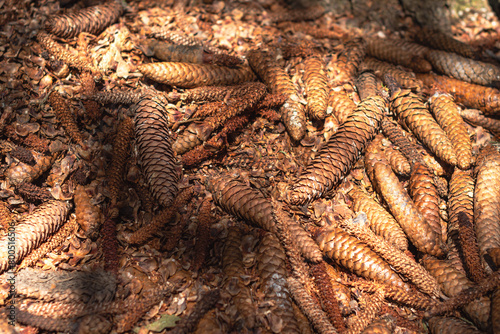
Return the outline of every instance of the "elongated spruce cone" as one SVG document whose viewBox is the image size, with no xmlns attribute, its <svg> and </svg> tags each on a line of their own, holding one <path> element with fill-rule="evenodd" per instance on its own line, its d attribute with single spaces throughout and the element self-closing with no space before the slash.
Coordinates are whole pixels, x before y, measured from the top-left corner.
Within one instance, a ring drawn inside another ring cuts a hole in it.
<svg viewBox="0 0 500 334">
<path fill-rule="evenodd" d="M 381 194 L 393 215 L 399 223 L 412 243 L 419 251 L 437 256 L 444 255 L 443 247 L 441 237 L 431 227 L 419 211 L 391 168 L 391 167 L 382 163 L 376 163 L 374 167 L 374 173 L 378 189 L 380 190 Z"/>
<path fill-rule="evenodd" d="M 240 248 L 242 241 L 242 230 L 237 226 L 233 226 L 229 229 L 222 254 L 222 266 L 224 274 L 226 275 L 224 284 L 228 288 L 234 284 L 239 291 L 236 295 L 234 295 L 232 300 L 241 316 L 242 320 L 249 328 L 253 328 L 255 324 L 256 311 L 252 302 L 251 291 L 249 287 L 245 285 L 240 276 L 243 271 L 244 273 L 243 254 Z"/>
<path fill-rule="evenodd" d="M 406 71 L 392 64 L 382 61 L 376 59 L 371 57 L 366 57 L 363 62 L 361 66 L 361 70 L 372 70 L 380 78 L 384 80 L 386 74 L 391 75 L 398 83 L 401 86 L 416 92 L 420 92 L 422 90 L 423 84 L 420 80 L 416 79 L 415 74 L 411 72 Z"/>
<path fill-rule="evenodd" d="M 309 294 L 304 286 L 296 279 L 290 276 L 287 280 L 288 286 L 295 301 L 303 311 L 306 315 L 309 320 L 313 325 L 317 329 L 318 333 L 337 333 L 336 329 L 333 326 L 325 313 Z"/>
<path fill-rule="evenodd" d="M 413 166 L 411 174 L 409 188 L 413 201 L 415 205 L 434 232 L 442 239 L 442 232 L 439 203 L 439 194 L 431 170 L 423 164 L 417 162 Z"/>
<path fill-rule="evenodd" d="M 417 72 L 428 72 L 432 70 L 432 66 L 428 61 L 412 52 L 398 45 L 396 40 L 377 38 L 369 38 L 367 41 L 367 46 L 366 53 L 373 57 L 409 68 Z"/>
<path fill-rule="evenodd" d="M 497 86 L 500 80 L 500 69 L 495 65 L 474 60 L 460 56 L 456 54 L 443 51 L 431 50 L 426 54 L 426 58 L 432 64 L 436 71 L 446 75 L 466 82 L 473 83 L 485 86 Z"/>
<path fill-rule="evenodd" d="M 172 149 L 172 144 L 171 133 L 168 127 L 168 121 L 166 107 L 168 103 L 166 99 L 161 95 L 145 94 L 142 100 L 137 103 L 135 107 L 136 115 L 134 120 L 135 128 L 136 145 L 139 156 L 140 163 L 144 171 L 147 183 L 151 192 L 161 205 L 165 207 L 169 206 L 177 194 L 179 181 L 182 177 L 182 170 Z"/>
<path fill-rule="evenodd" d="M 275 224 L 272 218 L 272 207 L 270 203 L 259 191 L 252 188 L 240 181 L 228 177 L 218 176 L 207 180 L 207 189 L 213 194 L 215 202 L 227 212 L 232 214 L 237 217 L 252 223 L 261 228 L 274 233 L 276 230 Z"/>
<path fill-rule="evenodd" d="M 113 145 L 113 152 L 112 159 L 107 172 L 108 178 L 108 187 L 112 201 L 116 203 L 118 199 L 121 186 L 128 157 L 130 153 L 130 146 L 134 133 L 134 125 L 132 119 L 127 117 L 122 120 L 118 126 Z"/>
<path fill-rule="evenodd" d="M 445 133 L 434 119 L 428 109 L 417 95 L 406 89 L 394 88 L 391 87 L 391 108 L 394 112 L 405 124 L 422 143 L 423 143 L 438 157 L 450 165 L 457 165 L 457 160 L 454 147 Z"/>
<path fill-rule="evenodd" d="M 462 118 L 469 123 L 475 126 L 480 126 L 492 132 L 495 136 L 500 137 L 500 120 L 493 118 L 487 117 L 482 115 L 481 111 L 473 109 L 459 109 L 459 113 Z"/>
<path fill-rule="evenodd" d="M 242 182 L 227 176 L 222 175 L 207 179 L 207 189 L 211 192 L 216 203 L 225 211 L 239 218 L 247 221 L 265 230 L 275 234 L 277 230 L 275 221 L 272 214 L 273 208 L 271 203 L 261 192 L 250 187 Z M 313 262 L 317 262 L 321 260 L 322 256 L 315 242 L 303 228 L 294 220 L 290 220 L 288 228 L 290 233 L 296 242 L 303 256 L 307 259 Z"/>
<path fill-rule="evenodd" d="M 385 116 L 381 123 L 381 127 L 384 135 L 396 146 L 400 149 L 402 154 L 407 158 L 410 164 L 413 164 L 417 162 L 424 163 L 424 158 L 419 152 L 415 144 L 409 140 L 406 132 L 402 129 L 400 125 L 394 122 Z"/>
<path fill-rule="evenodd" d="M 299 333 L 298 327 L 294 315 L 290 293 L 286 281 L 287 276 L 286 263 L 286 255 L 277 237 L 272 234 L 267 233 L 262 239 L 258 249 L 257 262 L 257 271 L 261 279 L 261 290 L 264 294 L 266 300 L 272 302 L 275 306 L 273 313 L 283 321 L 283 333 Z"/>
<path fill-rule="evenodd" d="M 328 102 L 328 107 L 332 109 L 332 113 L 338 121 L 338 124 L 341 125 L 346 122 L 349 115 L 356 109 L 356 105 L 354 102 L 344 91 L 336 92 L 334 90 L 330 90 Z"/>
<path fill-rule="evenodd" d="M 430 256 L 426 256 L 422 259 L 422 263 L 429 273 L 436 278 L 441 287 L 443 292 L 449 297 L 455 296 L 466 290 L 475 286 L 474 283 L 467 278 L 465 273 L 460 271 L 453 267 L 449 261 L 436 259 Z M 483 330 L 487 328 L 491 304 L 490 300 L 487 296 L 483 296 L 469 303 L 463 307 L 463 311 L 470 317 L 473 322 Z"/>
<path fill-rule="evenodd" d="M 466 215 L 466 219 L 473 221 L 474 209 L 474 181 L 471 170 L 463 171 L 465 170 L 455 169 L 451 177 L 449 184 L 448 209 L 449 220 L 448 221 L 448 243 L 452 245 L 456 249 L 460 249 L 459 230 L 459 214 Z"/>
<path fill-rule="evenodd" d="M 121 0 L 112 0 L 104 4 L 90 7 L 72 13 L 50 17 L 46 25 L 46 31 L 63 38 L 69 38 L 76 37 L 79 33 L 84 32 L 96 35 L 101 32 L 107 27 L 116 21 L 122 14 L 124 10 Z"/>
<path fill-rule="evenodd" d="M 395 271 L 378 255 L 365 244 L 360 241 L 355 237 L 351 236 L 341 228 L 336 227 L 332 227 L 321 232 L 316 238 L 320 248 L 324 254 L 336 262 L 359 276 L 369 279 L 378 281 L 389 285 L 393 285 L 408 290 L 409 286 L 405 284 Z"/>
<path fill-rule="evenodd" d="M 58 247 L 72 235 L 76 231 L 78 227 L 75 215 L 71 215 L 68 221 L 53 235 L 52 235 L 48 241 L 44 243 L 38 248 L 30 253 L 29 255 L 24 258 L 19 266 L 20 269 L 26 267 L 30 267 L 34 265 L 38 260 L 42 258 L 47 254 Z"/>
<path fill-rule="evenodd" d="M 148 42 L 148 48 L 152 50 L 153 56 L 165 62 L 182 62 L 200 64 L 210 64 L 221 65 L 230 67 L 234 67 L 242 64 L 242 60 L 236 57 L 227 54 L 211 52 L 202 45 L 181 45 L 153 40 Z"/>
<path fill-rule="evenodd" d="M 407 278 L 417 286 L 422 292 L 438 297 L 442 295 L 437 282 L 425 269 L 412 258 L 403 252 L 397 249 L 391 244 L 380 237 L 376 236 L 366 225 L 366 215 L 358 215 L 353 221 L 347 220 L 341 223 L 343 228 L 349 233 L 364 243 L 388 263 L 394 270 Z"/>
<path fill-rule="evenodd" d="M 481 257 L 487 273 L 491 273 L 493 271 L 483 258 L 487 253 L 488 249 L 500 247 L 500 155 L 493 146 L 487 146 L 481 150 L 480 154 L 483 158 L 478 157 L 475 173 L 477 174 L 475 190 L 474 191 L 474 213 L 475 229 Z"/>
<path fill-rule="evenodd" d="M 306 59 L 304 64 L 305 68 L 304 73 L 304 81 L 307 91 L 307 97 L 308 105 L 307 109 L 310 117 L 314 119 L 322 120 L 326 118 L 326 114 L 328 95 L 328 87 L 327 78 L 324 67 L 325 67 L 323 59 L 313 56 Z"/>
<path fill-rule="evenodd" d="M 53 56 L 58 60 L 64 63 L 69 66 L 74 67 L 82 71 L 88 71 L 92 72 L 95 78 L 100 79 L 102 76 L 99 70 L 93 65 L 92 60 L 85 56 L 87 55 L 80 54 L 75 50 L 71 48 L 67 49 L 53 39 L 53 35 L 51 35 L 42 30 L 40 30 L 37 35 L 37 39 L 41 46 L 46 50 Z M 66 76 L 68 73 L 63 72 L 58 75 Z"/>
<path fill-rule="evenodd" d="M 251 69 L 245 66 L 233 68 L 215 65 L 205 65 L 176 62 L 164 62 L 160 63 L 141 64 L 137 68 L 140 72 L 150 79 L 164 84 L 185 88 L 192 88 L 201 86 L 220 85 L 229 85 L 256 80 L 255 76 Z"/>
<path fill-rule="evenodd" d="M 432 74 L 416 74 L 417 78 L 423 81 L 426 86 L 430 88 L 433 94 L 435 91 L 446 92 L 452 95 L 457 103 L 460 103 L 470 108 L 482 110 L 485 115 L 498 115 L 500 112 L 500 91 L 494 88 L 486 87 L 480 85 L 468 83 L 463 81 L 444 76 L 440 76 Z"/>
<path fill-rule="evenodd" d="M 427 45 L 431 48 L 455 53 L 464 57 L 471 58 L 473 59 L 475 56 L 475 52 L 473 48 L 469 45 L 458 40 L 449 35 L 439 31 L 427 28 L 423 28 L 415 34 L 414 37 L 418 42 Z"/>
<path fill-rule="evenodd" d="M 423 58 L 425 57 L 425 53 L 429 50 L 429 48 L 423 45 L 403 39 L 393 39 L 395 40 L 391 40 L 391 41 L 394 45 L 406 50 L 406 51 Z"/>
<path fill-rule="evenodd" d="M 492 294 L 491 301 L 492 306 L 491 311 L 491 320 L 493 332 L 496 333 L 500 332 L 500 289 L 496 288 L 498 289 Z"/>
<path fill-rule="evenodd" d="M 381 205 L 356 185 L 348 194 L 353 198 L 353 208 L 354 212 L 364 212 L 367 216 L 370 227 L 376 234 L 382 237 L 387 241 L 391 243 L 400 250 L 404 251 L 408 249 L 408 240 L 401 227 L 391 214 Z"/>
<path fill-rule="evenodd" d="M 90 95 L 82 96 L 82 99 L 86 99 L 96 101 L 102 104 L 133 104 L 139 102 L 143 94 L 140 90 L 111 90 L 109 91 L 102 91 L 96 92 Z"/>
<path fill-rule="evenodd" d="M 450 333 L 473 334 L 478 334 L 483 333 L 478 330 L 475 326 L 465 321 L 458 318 L 448 317 L 433 317 L 428 321 L 431 333 Z"/>
<path fill-rule="evenodd" d="M 300 141 L 304 136 L 306 132 L 306 121 L 305 108 L 298 100 L 299 94 L 290 78 L 283 68 L 279 65 L 274 57 L 269 53 L 256 50 L 252 50 L 246 55 L 250 66 L 273 93 L 282 94 L 286 96 L 287 100 L 280 109 L 282 120 L 291 138 L 296 141 Z"/>
<path fill-rule="evenodd" d="M 373 71 L 368 70 L 361 73 L 356 80 L 355 84 L 358 91 L 359 97 L 362 102 L 365 99 L 370 96 L 380 95 L 379 93 L 382 89 L 382 83 L 380 79 L 375 75 Z"/>
<path fill-rule="evenodd" d="M 447 94 L 436 94 L 430 98 L 430 107 L 437 121 L 441 126 L 449 138 L 456 151 L 458 167 L 465 170 L 470 168 L 473 162 L 472 147 L 472 143 L 466 125 L 459 112 L 459 107 L 454 102 L 451 96 Z"/>
<path fill-rule="evenodd" d="M 10 236 L 7 234 L 0 238 L 0 273 L 6 270 L 9 266 L 19 262 L 29 253 L 34 249 L 41 245 L 41 243 L 45 241 L 63 225 L 72 206 L 69 202 L 56 201 L 54 200 L 41 205 L 32 213 L 23 218 L 15 227 L 15 236 Z M 9 250 L 14 250 L 14 258 L 9 264 Z"/>
<path fill-rule="evenodd" d="M 386 156 L 389 163 L 394 171 L 399 175 L 405 176 L 409 176 L 411 172 L 411 166 L 407 159 L 400 150 L 395 147 L 391 144 L 386 147 L 384 143 L 384 149 L 383 151 Z"/>
<path fill-rule="evenodd" d="M 326 10 L 323 6 L 318 4 L 319 5 L 311 5 L 310 7 L 302 8 L 297 8 L 283 9 L 273 12 L 269 12 L 269 20 L 274 23 L 278 22 L 291 21 L 298 21 L 315 20 L 322 16 L 326 11 Z"/>
<path fill-rule="evenodd" d="M 82 146 L 83 144 L 83 138 L 82 134 L 79 129 L 74 115 L 68 103 L 58 92 L 54 91 L 49 96 L 48 100 L 58 120 L 62 125 L 68 135 L 73 141 Z"/>
<path fill-rule="evenodd" d="M 364 151 L 368 143 L 375 135 L 378 130 L 386 108 L 386 102 L 382 97 L 376 96 L 372 96 L 361 102 L 347 120 L 321 149 L 316 157 L 309 165 L 304 173 L 300 175 L 292 190 L 288 199 L 290 203 L 299 205 L 321 197 L 334 189 L 350 171 L 353 165 Z"/>
<path fill-rule="evenodd" d="M 366 43 L 363 39 L 359 38 L 355 38 L 348 41 L 344 44 L 344 48 L 339 54 L 335 63 L 335 68 L 337 72 L 335 80 L 338 84 L 346 83 L 351 81 L 357 76 L 359 67 L 365 57 L 366 51 Z"/>
</svg>

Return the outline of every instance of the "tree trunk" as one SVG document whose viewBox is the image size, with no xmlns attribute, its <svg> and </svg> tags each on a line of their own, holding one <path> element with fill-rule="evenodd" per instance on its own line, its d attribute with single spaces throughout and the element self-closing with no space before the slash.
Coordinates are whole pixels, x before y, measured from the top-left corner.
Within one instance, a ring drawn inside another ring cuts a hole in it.
<svg viewBox="0 0 500 334">
<path fill-rule="evenodd" d="M 414 18 L 415 22 L 422 26 L 446 33 L 450 33 L 451 23 L 451 16 L 449 2 L 448 0 L 421 0 L 417 1 L 411 0 L 399 0 L 405 13 Z"/>
</svg>

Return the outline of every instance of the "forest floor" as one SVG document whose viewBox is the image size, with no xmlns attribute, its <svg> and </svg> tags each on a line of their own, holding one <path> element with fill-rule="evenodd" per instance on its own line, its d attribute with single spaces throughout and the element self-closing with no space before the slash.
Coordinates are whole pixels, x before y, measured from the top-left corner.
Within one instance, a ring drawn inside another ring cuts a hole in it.
<svg viewBox="0 0 500 334">
<path fill-rule="evenodd" d="M 207 159 L 185 168 L 178 189 L 193 188 L 194 196 L 170 215 L 169 220 L 142 245 L 128 243 L 131 233 L 152 222 L 163 209 L 149 192 L 134 143 L 125 164 L 117 205 L 109 186 L 109 171 L 115 153 L 119 124 L 129 117 L 134 119 L 135 111 L 129 104 L 107 104 L 90 107 L 82 97 L 84 73 L 72 67 L 61 75 L 63 64 L 48 56 L 36 36 L 52 16 L 96 4 L 89 0 L 61 6 L 67 1 L 40 0 L 28 1 L 0 0 L 0 195 L 2 222 L 20 221 L 48 201 L 70 203 L 71 207 L 61 222 L 71 231 L 53 243 L 57 246 L 39 258 L 29 267 L 0 275 L 0 311 L 7 315 L 12 301 L 20 312 L 14 327 L 0 316 L 0 331 L 7 333 L 88 332 L 167 333 L 195 310 L 203 317 L 198 333 L 279 333 L 286 325 L 276 314 L 276 303 L 264 292 L 261 268 L 267 263 L 260 244 L 266 232 L 228 213 L 216 204 L 205 184 L 216 173 L 239 180 L 245 185 L 262 193 L 265 198 L 285 199 L 283 195 L 339 126 L 329 117 L 324 121 L 307 121 L 307 135 L 298 143 L 292 143 L 283 123 L 271 114 L 249 114 L 244 126 L 222 138 L 218 150 Z M 353 80 L 340 82 L 335 64 L 346 43 L 356 37 L 373 36 L 409 39 L 415 26 L 395 1 L 390 8 L 381 8 L 369 1 L 327 12 L 308 24 L 328 31 L 337 38 L 313 38 L 294 23 L 276 22 L 285 11 L 285 4 L 270 0 L 250 1 L 189 1 L 185 4 L 168 1 L 128 1 L 123 15 L 98 35 L 82 34 L 74 38 L 56 38 L 58 43 L 88 57 L 102 75 L 96 82 L 96 91 L 141 90 L 151 87 L 166 94 L 185 90 L 148 80 L 137 69 L 139 65 L 152 62 L 152 32 L 163 27 L 166 31 L 181 32 L 200 43 L 244 60 L 251 49 L 285 50 L 284 45 L 307 45 L 321 51 L 331 89 L 348 93 L 354 102 L 360 103 Z M 361 158 L 337 188 L 332 197 L 318 199 L 308 206 L 288 208 L 293 218 L 310 231 L 356 217 L 349 192 L 355 183 L 373 191 Z M 455 38 L 474 47 L 480 58 L 495 62 L 500 58 L 499 22 L 489 7 L 471 8 L 465 2 L 457 8 L 457 22 L 451 27 Z M 387 301 L 377 309 L 376 319 L 387 319 L 395 333 L 427 333 L 429 327 L 422 310 Z M 366 310 L 366 295 L 345 282 L 356 282 L 359 277 L 328 259 L 326 265 L 336 272 L 339 296 L 346 296 L 339 304 L 344 329 L 358 313 Z M 202 104 L 172 101 L 165 107 L 173 140 L 194 121 L 190 117 Z M 79 144 L 67 134 L 49 101 L 51 92 L 59 93 L 67 104 L 66 115 L 75 120 L 83 141 Z M 228 274 L 228 235 L 231 229 L 238 229 L 242 270 L 237 278 Z M 303 80 L 303 57 L 292 57 L 282 63 L 304 102 L 306 89 Z M 77 305 L 107 303 L 120 310 L 99 312 L 91 316 L 76 312 Z M 99 272 L 100 277 L 82 278 L 77 292 L 63 282 L 71 279 L 56 273 L 78 274 L 84 272 Z M 494 137 L 482 128 L 468 125 L 476 150 Z M 249 292 L 249 315 L 242 315 L 235 300 L 241 289 Z M 294 306 L 303 334 L 314 331 L 301 312 Z M 18 295 L 14 300 L 9 296 L 10 274 L 17 279 Z M 185 333 L 196 330 L 199 318 L 186 325 Z M 166 293 L 161 289 L 167 281 L 175 284 L 175 289 Z M 220 293 L 214 302 L 207 301 L 210 291 Z M 38 308 L 38 317 L 20 314 Z M 422 255 L 413 248 L 407 253 L 419 259 Z M 7 224 L 0 233 L 5 240 Z M 400 177 L 405 186 L 409 178 Z M 442 176 L 448 183 L 451 174 Z M 153 298 L 164 292 L 165 298 Z"/>
</svg>

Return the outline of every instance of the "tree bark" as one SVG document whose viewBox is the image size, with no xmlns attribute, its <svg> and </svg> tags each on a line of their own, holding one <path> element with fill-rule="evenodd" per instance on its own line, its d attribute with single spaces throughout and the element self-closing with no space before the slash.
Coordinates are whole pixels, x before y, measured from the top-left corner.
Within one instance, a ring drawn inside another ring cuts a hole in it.
<svg viewBox="0 0 500 334">
<path fill-rule="evenodd" d="M 417 1 L 411 0 L 399 0 L 405 13 L 414 18 L 415 22 L 421 26 L 436 30 L 439 30 L 444 33 L 450 33 L 451 25 L 451 14 L 448 0 L 421 0 Z"/>
</svg>

